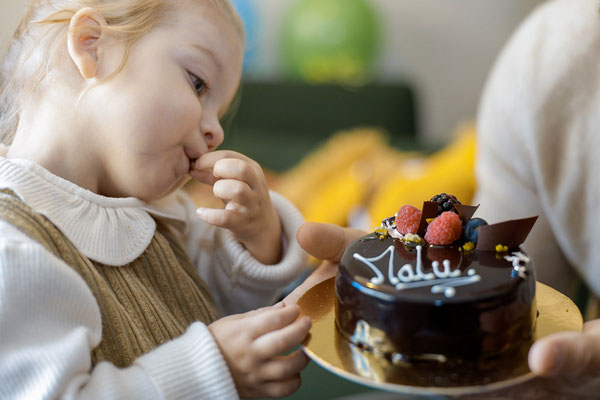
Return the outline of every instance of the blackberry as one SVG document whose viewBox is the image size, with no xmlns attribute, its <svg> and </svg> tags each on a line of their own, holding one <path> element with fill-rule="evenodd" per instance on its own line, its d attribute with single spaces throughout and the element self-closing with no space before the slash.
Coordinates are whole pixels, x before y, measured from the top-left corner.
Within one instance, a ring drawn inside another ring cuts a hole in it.
<svg viewBox="0 0 600 400">
<path fill-rule="evenodd" d="M 462 204 L 454 195 L 442 193 L 432 197 L 430 201 L 436 202 L 438 203 L 437 212 L 437 216 L 446 211 L 451 211 L 457 214 L 459 213 L 454 206 L 454 204 Z"/>
</svg>

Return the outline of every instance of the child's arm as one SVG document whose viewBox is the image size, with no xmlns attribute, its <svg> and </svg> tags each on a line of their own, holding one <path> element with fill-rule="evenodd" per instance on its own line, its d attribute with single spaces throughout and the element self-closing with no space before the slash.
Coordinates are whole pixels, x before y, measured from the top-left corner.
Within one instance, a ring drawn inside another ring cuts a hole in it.
<svg viewBox="0 0 600 400">
<path fill-rule="evenodd" d="M 155 213 L 161 209 L 171 214 L 173 218 L 186 223 L 186 227 L 178 228 L 189 254 L 201 277 L 207 282 L 222 314 L 232 314 L 244 312 L 273 303 L 281 293 L 281 289 L 294 281 L 306 267 L 307 255 L 301 248 L 296 239 L 296 233 L 305 220 L 294 205 L 280 195 L 267 190 L 264 175 L 258 164 L 242 155 L 227 150 L 208 154 L 197 162 L 197 169 L 203 162 L 218 167 L 220 163 L 243 165 L 249 168 L 255 168 L 252 173 L 258 180 L 259 194 L 255 193 L 247 196 L 261 198 L 260 203 L 276 215 L 266 218 L 267 213 L 255 212 L 246 224 L 258 230 L 257 238 L 270 229 L 262 227 L 263 221 L 265 226 L 276 222 L 278 229 L 271 229 L 271 233 L 276 232 L 280 237 L 260 240 L 265 247 L 270 239 L 273 243 L 266 246 L 281 252 L 275 264 L 266 264 L 257 259 L 247 247 L 251 245 L 239 241 L 236 232 L 237 223 L 230 230 L 209 224 L 196 216 L 196 207 L 190 197 L 180 190 L 156 204 L 155 209 L 149 211 Z M 207 177 L 213 175 L 212 166 L 207 169 L 193 172 L 194 176 L 210 182 L 216 182 L 213 187 L 229 183 L 247 188 L 252 186 L 234 179 L 219 179 Z M 228 218 L 247 218 L 244 212 L 225 210 L 207 210 L 208 214 Z M 249 206 L 243 209 L 248 211 L 253 208 Z M 244 174 L 242 167 L 239 174 Z"/>
<path fill-rule="evenodd" d="M 221 209 L 200 208 L 197 215 L 209 224 L 230 230 L 238 241 L 244 245 L 257 260 L 264 264 L 276 264 L 281 258 L 281 222 L 271 202 L 265 177 L 261 167 L 257 162 L 239 153 L 231 151 L 215 151 L 204 155 L 197 160 L 191 174 L 193 178 L 213 186 L 213 194 L 225 202 L 225 207 Z"/>
<path fill-rule="evenodd" d="M 191 197 L 183 190 L 179 190 L 168 196 L 145 207 L 148 212 L 168 223 L 179 237 L 199 275 L 203 278 L 217 304 L 222 315 L 241 313 L 272 304 L 280 296 L 282 288 L 293 282 L 307 267 L 307 254 L 302 249 L 296 239 L 297 232 L 304 222 L 303 217 L 294 205 L 276 192 L 270 192 L 270 200 L 281 222 L 282 234 L 281 240 L 285 243 L 281 258 L 277 264 L 266 265 L 256 260 L 248 250 L 236 239 L 231 231 L 211 225 L 197 217 L 195 204 Z"/>
<path fill-rule="evenodd" d="M 102 331 L 101 315 L 96 300 L 85 282 L 77 272 L 13 226 L 0 221 L 0 398 L 53 398 L 151 399 L 178 398 L 192 393 L 199 398 L 237 398 L 235 386 L 223 357 L 207 326 L 198 322 L 192 324 L 183 335 L 158 347 L 136 359 L 132 366 L 121 369 L 106 361 L 92 366 L 91 352 L 100 342 Z"/>
</svg>

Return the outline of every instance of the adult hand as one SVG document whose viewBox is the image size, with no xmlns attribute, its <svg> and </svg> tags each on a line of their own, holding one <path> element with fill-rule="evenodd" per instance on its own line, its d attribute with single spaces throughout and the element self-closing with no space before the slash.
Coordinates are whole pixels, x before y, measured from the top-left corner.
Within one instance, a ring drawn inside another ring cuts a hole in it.
<svg viewBox="0 0 600 400">
<path fill-rule="evenodd" d="M 365 231 L 349 228 L 344 228 L 337 225 L 309 222 L 303 225 L 299 230 L 297 234 L 297 239 L 300 245 L 311 255 L 316 258 L 324 260 L 321 264 L 308 278 L 283 300 L 287 304 L 293 304 L 309 289 L 319 283 L 335 275 L 337 271 L 337 265 L 346 247 L 353 241 L 364 235 Z"/>
<path fill-rule="evenodd" d="M 560 332 L 537 340 L 530 349 L 528 360 L 530 369 L 538 377 L 513 387 L 479 395 L 461 397 L 465 399 L 526 399 L 530 400 L 595 399 L 600 398 L 600 319 L 584 323 L 583 332 Z"/>
<path fill-rule="evenodd" d="M 585 381 L 591 378 L 600 378 L 600 319 L 585 322 L 582 332 L 561 332 L 543 338 L 535 342 L 529 352 L 529 367 L 537 376 L 564 378 L 577 381 Z"/>
</svg>

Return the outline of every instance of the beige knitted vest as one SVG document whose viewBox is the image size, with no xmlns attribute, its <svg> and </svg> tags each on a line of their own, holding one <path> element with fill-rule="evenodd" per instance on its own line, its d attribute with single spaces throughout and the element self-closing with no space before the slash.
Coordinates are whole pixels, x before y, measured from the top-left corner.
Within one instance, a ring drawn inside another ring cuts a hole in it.
<svg viewBox="0 0 600 400">
<path fill-rule="evenodd" d="M 120 267 L 109 266 L 93 261 L 81 254 L 56 226 L 21 201 L 10 190 L 2 190 L 0 194 L 0 218 L 10 223 L 39 243 L 79 273 L 91 290 L 100 308 L 102 320 L 102 336 L 100 344 L 92 350 L 92 361 L 96 363 L 106 360 L 120 367 L 130 366 L 136 358 L 163 343 L 181 335 L 192 322 L 201 321 L 208 324 L 218 317 L 215 305 L 205 284 L 196 272 L 188 256 L 167 225 L 157 220 L 157 229 L 150 244 L 143 254 L 131 263 Z"/>
</svg>

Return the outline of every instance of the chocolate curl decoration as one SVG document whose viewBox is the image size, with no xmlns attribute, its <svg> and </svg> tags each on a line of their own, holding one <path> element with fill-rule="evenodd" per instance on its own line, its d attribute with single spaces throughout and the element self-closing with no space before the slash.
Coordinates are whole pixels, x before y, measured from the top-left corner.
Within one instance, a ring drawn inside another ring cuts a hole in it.
<svg viewBox="0 0 600 400">
<path fill-rule="evenodd" d="M 422 214 L 418 230 L 417 229 L 417 234 L 422 238 L 424 237 L 427 227 L 427 219 L 436 217 L 438 204 L 437 202 L 427 201 L 423 202 Z"/>
<path fill-rule="evenodd" d="M 494 224 L 478 226 L 478 238 L 476 248 L 479 251 L 495 251 L 496 245 L 501 244 L 511 248 L 517 247 L 524 242 L 538 217 L 538 216 L 514 220 L 510 220 Z"/>
<path fill-rule="evenodd" d="M 459 216 L 460 216 L 463 223 L 464 224 L 468 221 L 469 221 L 476 211 L 480 205 L 474 206 L 459 204 L 454 204 L 455 209 L 458 211 Z"/>
</svg>

